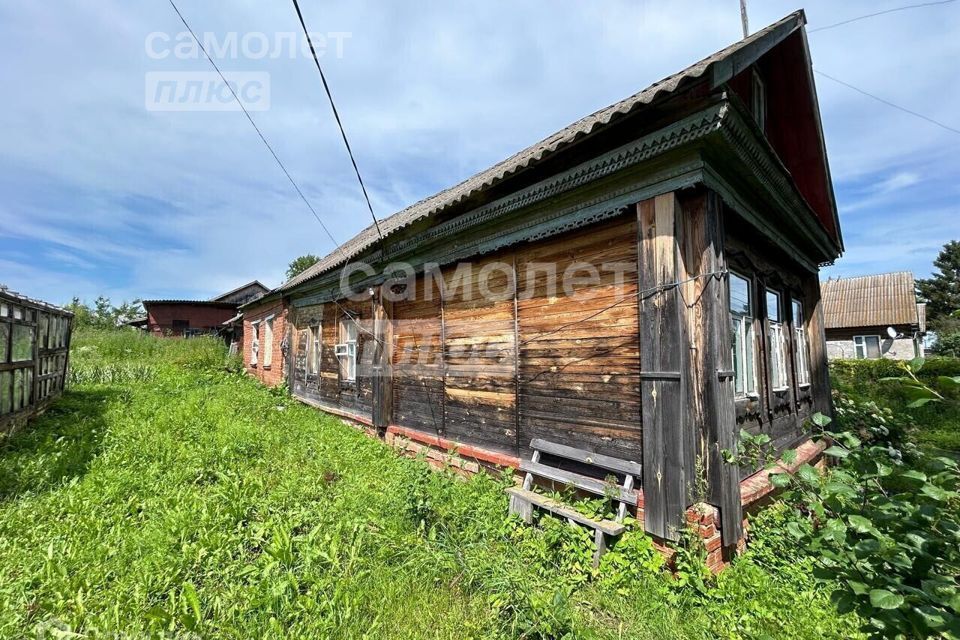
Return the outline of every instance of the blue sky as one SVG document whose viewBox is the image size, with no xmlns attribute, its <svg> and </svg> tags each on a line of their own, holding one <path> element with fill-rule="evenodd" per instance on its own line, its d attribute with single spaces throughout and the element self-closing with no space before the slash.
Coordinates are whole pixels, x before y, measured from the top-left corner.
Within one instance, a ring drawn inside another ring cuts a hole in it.
<svg viewBox="0 0 960 640">
<path fill-rule="evenodd" d="M 166 0 L 60 0 L 42 3 L 0 0 L 0 80 L 5 90 L 0 115 L 0 283 L 55 303 L 104 294 L 113 298 L 208 297 L 255 278 L 275 287 L 292 257 L 308 252 L 326 254 L 333 246 L 239 112 L 148 112 L 144 103 L 146 72 L 210 70 L 205 59 L 153 59 L 145 46 L 147 35 L 160 31 L 174 36 L 184 30 Z M 694 62 L 741 37 L 737 0 L 584 3 L 575 1 L 336 3 L 307 0 L 301 3 L 312 31 L 345 33 L 342 55 L 322 59 L 378 215 L 384 216 L 463 179 L 576 120 Z M 924 277 L 943 242 L 960 237 L 960 136 L 886 106 L 818 75 L 817 84 L 847 252 L 824 276 L 851 275 L 905 269 Z M 815 68 L 907 108 L 960 129 L 960 91 L 955 64 L 960 57 L 960 2 L 885 15 L 809 35 Z M 217 60 L 225 71 L 270 73 L 271 108 L 252 115 L 337 239 L 342 242 L 369 223 L 366 211 L 312 62 L 306 57 L 240 57 Z M 295 32 L 299 26 L 291 3 L 177 1 L 196 31 L 228 34 Z M 910 2 L 816 2 L 805 5 L 810 29 Z M 751 27 L 756 30 L 797 8 L 792 2 L 749 2 Z"/>
</svg>

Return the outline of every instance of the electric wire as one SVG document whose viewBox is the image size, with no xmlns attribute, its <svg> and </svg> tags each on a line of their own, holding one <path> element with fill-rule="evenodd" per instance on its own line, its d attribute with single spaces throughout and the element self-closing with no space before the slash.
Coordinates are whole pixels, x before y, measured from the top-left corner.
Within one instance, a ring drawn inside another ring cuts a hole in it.
<svg viewBox="0 0 960 640">
<path fill-rule="evenodd" d="M 293 0 L 293 4 L 307 41 L 331 108 L 340 132 L 362 192 L 368 209 L 383 248 L 384 239 L 368 193 L 346 133 L 329 85 L 320 63 L 301 10 L 298 0 Z"/>
<path fill-rule="evenodd" d="M 319 223 L 342 256 L 347 259 L 341 247 L 309 201 L 305 196 L 303 192 L 262 132 L 219 67 L 209 54 L 173 0 L 168 0 L 170 4 L 185 27 L 197 43 L 201 51 L 216 71 L 226 86 L 263 143 L 266 147 L 297 193 Z"/>
<path fill-rule="evenodd" d="M 953 133 L 960 134 L 960 129 L 955 128 L 924 115 L 901 106 L 868 92 L 853 85 L 816 69 L 813 69 L 815 73 L 870 98 L 900 111 L 914 116 L 927 122 L 935 125 Z"/>
<path fill-rule="evenodd" d="M 873 17 L 906 10 L 933 6 L 949 4 L 956 0 L 940 0 L 938 1 L 928 2 L 898 7 L 856 17 L 852 18 L 828 25 L 807 30 L 807 33 L 814 33 L 830 29 Z"/>
</svg>

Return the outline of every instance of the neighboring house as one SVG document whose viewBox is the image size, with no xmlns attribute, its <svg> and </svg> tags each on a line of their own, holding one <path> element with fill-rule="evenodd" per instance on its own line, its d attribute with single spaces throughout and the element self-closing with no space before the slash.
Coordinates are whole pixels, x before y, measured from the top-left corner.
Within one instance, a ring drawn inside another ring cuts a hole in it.
<svg viewBox="0 0 960 640">
<path fill-rule="evenodd" d="M 836 260 L 843 247 L 801 11 L 797 12 L 635 95 L 584 118 L 485 171 L 372 225 L 310 268 L 244 309 L 245 365 L 262 377 L 268 352 L 272 379 L 281 366 L 294 396 L 311 405 L 421 443 L 456 449 L 480 462 L 513 466 L 531 455 L 530 440 L 538 438 L 642 463 L 641 506 L 636 517 L 657 538 L 678 540 L 697 502 L 712 505 L 726 550 L 742 541 L 743 506 L 762 494 L 766 475 L 725 461 L 721 451 L 734 449 L 741 429 L 769 435 L 776 451 L 798 446 L 801 460 L 813 460 L 820 449 L 809 442 L 809 417 L 816 412 L 831 412 L 818 265 Z"/>
<path fill-rule="evenodd" d="M 226 302 L 234 304 L 238 306 L 259 298 L 269 292 L 269 289 L 259 281 L 253 281 L 212 299 L 215 302 Z"/>
<path fill-rule="evenodd" d="M 239 335 L 238 348 L 242 348 L 243 358 L 249 372 L 264 383 L 273 386 L 280 384 L 287 378 L 289 364 L 286 357 L 288 341 L 287 334 L 287 318 L 288 310 L 279 297 L 264 297 L 262 302 L 258 301 L 252 302 L 245 306 L 243 312 L 243 329 Z"/>
<path fill-rule="evenodd" d="M 145 329 L 156 335 L 186 337 L 211 334 L 221 334 L 224 324 L 237 314 L 239 306 L 265 294 L 270 291 L 258 281 L 254 281 L 210 300 L 143 300 L 143 305 L 147 313 Z"/>
<path fill-rule="evenodd" d="M 908 271 L 847 278 L 831 279 L 821 283 L 824 311 L 828 358 L 833 359 L 871 359 L 886 358 L 906 360 L 924 356 L 924 337 L 926 333 L 925 303 L 917 303 L 914 275 Z"/>
</svg>

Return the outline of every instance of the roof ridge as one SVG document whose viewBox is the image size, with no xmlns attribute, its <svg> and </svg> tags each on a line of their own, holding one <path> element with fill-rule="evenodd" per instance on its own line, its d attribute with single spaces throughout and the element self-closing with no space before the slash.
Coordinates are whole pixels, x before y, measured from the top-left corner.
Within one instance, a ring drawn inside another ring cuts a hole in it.
<svg viewBox="0 0 960 640">
<path fill-rule="evenodd" d="M 821 281 L 822 284 L 839 282 L 870 278 L 874 278 L 883 276 L 898 275 L 908 275 L 915 279 L 914 273 L 909 270 L 900 270 L 898 271 L 883 272 L 874 274 L 867 274 L 852 276 L 843 276 L 831 277 L 826 280 Z"/>
<path fill-rule="evenodd" d="M 801 8 L 793 12 L 742 39 L 738 40 L 673 74 L 667 76 L 624 98 L 581 118 L 527 147 L 447 188 L 420 200 L 380 220 L 385 236 L 432 214 L 439 209 L 451 206 L 528 168 L 552 154 L 609 124 L 618 117 L 627 115 L 640 105 L 650 104 L 661 96 L 663 92 L 674 93 L 684 79 L 703 77 L 714 64 L 721 61 L 742 48 L 769 35 L 775 30 L 793 20 L 801 27 L 806 21 Z M 341 262 L 338 251 L 349 260 L 376 241 L 371 224 L 329 253 L 314 265 L 280 285 L 277 290 L 286 290 L 330 270 Z M 405 215 L 415 217 L 404 222 Z"/>
</svg>

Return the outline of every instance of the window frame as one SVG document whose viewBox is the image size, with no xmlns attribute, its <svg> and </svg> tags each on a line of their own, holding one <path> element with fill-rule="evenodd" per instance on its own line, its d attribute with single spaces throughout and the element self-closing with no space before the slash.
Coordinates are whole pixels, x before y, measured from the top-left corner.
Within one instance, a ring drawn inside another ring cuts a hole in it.
<svg viewBox="0 0 960 640">
<path fill-rule="evenodd" d="M 260 345 L 259 332 L 260 320 L 250 322 L 252 332 L 250 353 L 251 351 L 250 366 L 255 368 L 259 363 L 259 351 Z"/>
<path fill-rule="evenodd" d="M 769 382 L 771 390 L 778 393 L 788 390 L 790 384 L 787 365 L 786 352 L 786 341 L 783 330 L 783 294 L 778 290 L 771 288 L 765 288 L 764 294 L 767 328 L 769 375 Z M 771 295 L 776 298 L 776 319 L 771 318 L 770 299 Z"/>
<path fill-rule="evenodd" d="M 855 359 L 863 359 L 867 360 L 874 359 L 881 359 L 883 355 L 881 348 L 882 341 L 880 334 L 862 334 L 853 336 L 854 346 L 854 351 Z M 869 356 L 867 341 L 868 338 L 875 338 L 877 342 L 877 356 L 874 358 Z M 863 356 L 859 355 L 858 350 L 862 347 L 863 351 Z M 857 343 L 859 339 L 860 344 Z"/>
<path fill-rule="evenodd" d="M 338 330 L 340 342 L 335 347 L 335 354 L 340 364 L 339 371 L 341 383 L 355 383 L 357 379 L 357 345 L 359 338 L 359 320 L 348 314 L 344 314 L 340 318 Z"/>
<path fill-rule="evenodd" d="M 312 333 L 312 340 L 308 348 L 314 359 L 313 366 L 313 373 L 319 375 L 322 362 L 322 322 L 317 322 L 314 326 Z"/>
<path fill-rule="evenodd" d="M 730 270 L 730 276 L 742 279 L 747 285 L 747 304 L 749 308 L 747 313 L 735 311 L 732 307 L 732 287 L 728 286 L 728 312 L 730 316 L 732 338 L 731 342 L 732 360 L 731 364 L 734 370 L 734 398 L 759 398 L 756 361 L 756 339 L 755 326 L 756 322 L 755 301 L 755 284 L 753 278 L 736 271 Z M 738 380 L 737 371 L 745 372 L 742 381 Z M 741 367 L 737 368 L 738 356 Z"/>
<path fill-rule="evenodd" d="M 275 315 L 272 314 L 264 318 L 262 322 L 264 329 L 264 337 L 263 341 L 265 344 L 266 350 L 264 354 L 262 368 L 267 369 L 272 367 L 274 337 L 273 330 Z"/>
<path fill-rule="evenodd" d="M 793 313 L 795 353 L 795 375 L 799 388 L 808 388 L 812 382 L 809 353 L 809 343 L 807 336 L 803 301 L 797 298 L 793 298 L 791 308 Z M 796 312 L 799 307 L 799 313 Z M 799 314 L 799 323 L 797 317 Z"/>
</svg>

